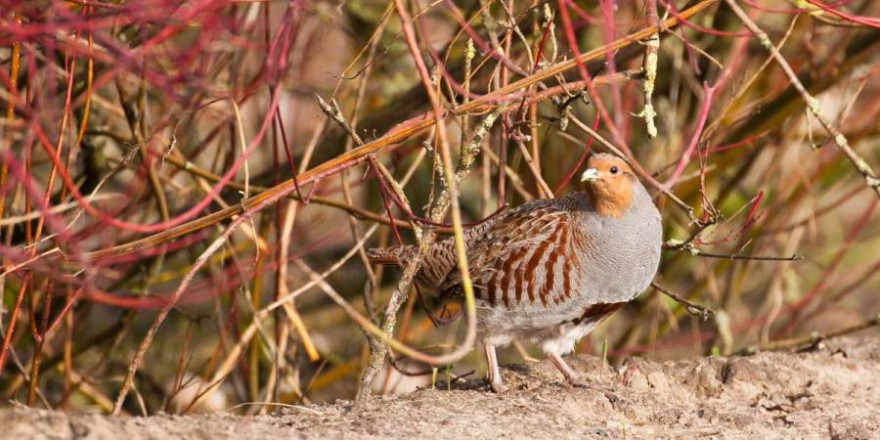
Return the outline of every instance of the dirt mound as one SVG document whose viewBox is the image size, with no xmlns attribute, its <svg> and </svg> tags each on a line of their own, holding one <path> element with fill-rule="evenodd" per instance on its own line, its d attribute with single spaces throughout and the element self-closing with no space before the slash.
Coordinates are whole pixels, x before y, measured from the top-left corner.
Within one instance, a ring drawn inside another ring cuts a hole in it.
<svg viewBox="0 0 880 440">
<path fill-rule="evenodd" d="M 615 368 L 605 367 L 597 357 L 576 357 L 570 361 L 591 380 L 581 389 L 567 386 L 552 366 L 546 362 L 508 367 L 503 373 L 511 390 L 500 396 L 487 391 L 481 380 L 466 381 L 450 391 L 421 390 L 407 395 L 376 397 L 368 408 L 352 413 L 349 402 L 288 409 L 279 415 L 246 418 L 229 415 L 186 416 L 160 416 L 145 418 L 113 418 L 92 414 L 69 414 L 20 408 L 0 409 L 0 439 L 163 439 L 272 438 L 295 439 L 343 438 L 352 439 L 414 438 L 432 439 L 471 438 L 551 439 L 568 438 L 707 438 L 730 439 L 776 438 L 807 439 L 878 439 L 880 423 L 880 337 L 829 341 L 814 350 L 802 353 L 766 353 L 745 357 L 718 357 L 663 363 L 634 358 Z"/>
</svg>

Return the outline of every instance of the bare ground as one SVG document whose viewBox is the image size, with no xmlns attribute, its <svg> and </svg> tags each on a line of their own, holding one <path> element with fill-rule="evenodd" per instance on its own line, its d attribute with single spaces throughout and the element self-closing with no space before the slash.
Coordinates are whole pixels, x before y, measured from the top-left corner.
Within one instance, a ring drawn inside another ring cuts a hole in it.
<svg viewBox="0 0 880 440">
<path fill-rule="evenodd" d="M 583 356 L 570 361 L 591 380 L 585 388 L 569 388 L 549 363 L 513 366 L 502 372 L 512 390 L 500 396 L 487 391 L 479 379 L 463 383 L 451 391 L 422 390 L 403 396 L 376 397 L 367 409 L 351 412 L 349 402 L 289 409 L 279 415 L 246 418 L 229 415 L 184 416 L 158 416 L 146 418 L 114 418 L 93 414 L 70 414 L 20 408 L 0 409 L 0 439 L 202 439 L 247 438 L 319 439 L 328 438 L 363 439 L 409 438 L 437 439 L 472 438 L 548 439 L 617 438 L 820 439 L 880 439 L 880 337 L 840 339 L 826 342 L 817 349 L 802 353 L 765 353 L 743 357 L 718 357 L 663 363 L 636 358 L 615 369 L 604 367 L 599 359 Z"/>
</svg>

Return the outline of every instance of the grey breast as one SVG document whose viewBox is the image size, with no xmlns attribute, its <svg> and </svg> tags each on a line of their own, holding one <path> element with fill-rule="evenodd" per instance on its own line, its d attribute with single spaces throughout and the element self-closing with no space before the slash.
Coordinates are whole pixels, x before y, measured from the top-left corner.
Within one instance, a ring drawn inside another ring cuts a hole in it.
<svg viewBox="0 0 880 440">
<path fill-rule="evenodd" d="M 587 219 L 591 231 L 591 238 L 587 251 L 590 266 L 583 268 L 585 281 L 583 286 L 593 302 L 623 302 L 632 300 L 649 286 L 659 266 L 662 237 L 662 227 L 660 215 L 647 192 L 639 183 L 633 186 L 633 198 L 631 206 L 621 218 L 617 219 L 600 217 L 594 213 L 586 214 L 592 218 Z"/>
</svg>

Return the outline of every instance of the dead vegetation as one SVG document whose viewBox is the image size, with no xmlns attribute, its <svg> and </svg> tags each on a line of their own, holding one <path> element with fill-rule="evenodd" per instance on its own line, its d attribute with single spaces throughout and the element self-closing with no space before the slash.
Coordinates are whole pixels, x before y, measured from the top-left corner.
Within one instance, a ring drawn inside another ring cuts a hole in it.
<svg viewBox="0 0 880 440">
<path fill-rule="evenodd" d="M 880 4 L 873 1 L 568 1 L 266 1 L 136 1 L 70 1 L 5 3 L 0 30 L 0 104 L 5 111 L 0 128 L 0 399 L 20 406 L 140 415 L 233 407 L 242 415 L 353 397 L 430 383 L 431 364 L 482 377 L 466 321 L 436 330 L 423 310 L 434 306 L 429 295 L 418 295 L 409 282 L 420 261 L 416 257 L 400 278 L 367 264 L 363 248 L 403 242 L 424 244 L 460 231 L 505 207 L 574 190 L 571 179 L 591 151 L 614 151 L 636 167 L 662 209 L 667 243 L 655 289 L 622 310 L 578 347 L 615 365 L 632 354 L 660 361 L 795 347 L 877 325 L 880 255 L 878 148 Z M 392 401 L 428 405 L 437 393 L 424 392 Z M 529 357 L 530 347 L 519 346 L 502 356 L 514 363 Z M 772 397 L 770 407 L 797 405 Z M 425 373 L 405 380 L 397 370 Z M 552 384 L 522 393 L 550 393 Z M 716 366 L 716 357 L 693 364 Z M 659 294 L 665 289 L 687 303 Z M 54 420 L 68 416 L 31 413 Z M 473 406 L 495 397 L 479 395 Z M 618 427 L 600 427 L 613 437 Z"/>
</svg>

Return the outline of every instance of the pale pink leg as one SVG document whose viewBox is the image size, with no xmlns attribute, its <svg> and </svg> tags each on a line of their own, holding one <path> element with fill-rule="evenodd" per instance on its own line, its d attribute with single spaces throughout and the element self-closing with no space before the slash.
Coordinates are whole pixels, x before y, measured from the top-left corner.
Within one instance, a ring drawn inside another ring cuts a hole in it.
<svg viewBox="0 0 880 440">
<path fill-rule="evenodd" d="M 554 354 L 548 354 L 549 359 L 553 364 L 563 375 L 569 383 L 576 386 L 581 386 L 585 384 L 579 373 L 568 365 L 561 356 Z"/>
<path fill-rule="evenodd" d="M 496 393 L 503 393 L 507 389 L 502 380 L 498 363 L 495 346 L 486 344 L 484 347 L 488 366 L 488 374 L 489 384 L 492 390 Z"/>
</svg>

